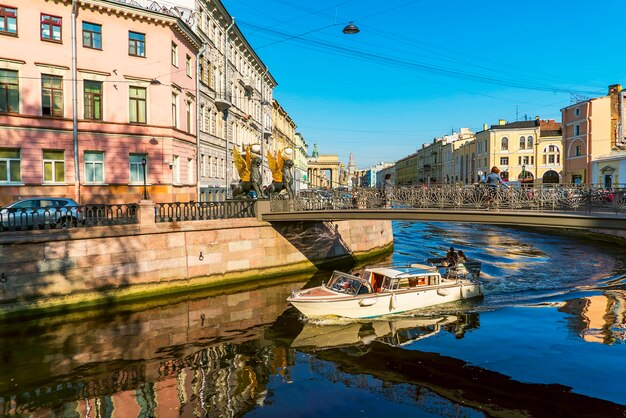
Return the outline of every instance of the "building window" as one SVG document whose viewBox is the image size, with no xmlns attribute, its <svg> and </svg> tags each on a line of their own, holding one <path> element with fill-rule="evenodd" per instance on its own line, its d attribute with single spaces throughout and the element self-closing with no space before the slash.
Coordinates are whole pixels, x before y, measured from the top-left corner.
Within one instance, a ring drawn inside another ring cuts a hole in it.
<svg viewBox="0 0 626 418">
<path fill-rule="evenodd" d="M 502 139 L 501 137 L 501 150 L 508 150 L 508 139 L 507 137 L 503 137 Z"/>
<path fill-rule="evenodd" d="M 580 134 L 580 125 L 578 124 L 577 123 L 574 127 L 574 136 L 579 136 Z"/>
<path fill-rule="evenodd" d="M 560 151 L 558 147 L 554 145 L 550 145 L 543 150 L 543 165 L 551 165 L 560 164 Z"/>
<path fill-rule="evenodd" d="M 0 34 L 17 35 L 17 8 L 5 6 L 0 6 Z"/>
<path fill-rule="evenodd" d="M 145 34 L 129 31 L 128 48 L 128 52 L 130 56 L 145 57 Z"/>
<path fill-rule="evenodd" d="M 178 67 L 178 46 L 174 43 L 172 43 L 171 46 L 171 62 L 173 66 Z"/>
<path fill-rule="evenodd" d="M 528 136 L 527 138 L 526 145 L 527 149 L 533 149 L 534 144 L 533 141 L 533 136 Z"/>
<path fill-rule="evenodd" d="M 144 167 L 141 161 L 145 160 L 146 162 L 145 168 L 146 172 L 146 177 L 148 172 L 147 155 L 145 154 L 129 154 L 130 174 L 130 184 L 144 184 Z"/>
<path fill-rule="evenodd" d="M 102 50 L 102 25 L 84 22 L 82 23 L 83 37 L 83 47 Z"/>
<path fill-rule="evenodd" d="M 187 161 L 187 174 L 188 172 L 187 183 L 189 184 L 193 184 L 194 178 L 194 174 L 193 159 L 189 158 Z"/>
<path fill-rule="evenodd" d="M 574 113 L 575 117 L 579 117 L 580 113 L 580 108 L 576 108 L 574 111 Z"/>
<path fill-rule="evenodd" d="M 130 86 L 129 91 L 129 121 L 132 123 L 146 123 L 146 88 Z"/>
<path fill-rule="evenodd" d="M 526 138 L 524 136 L 520 136 L 519 143 L 519 148 L 520 150 L 524 150 L 526 147 Z"/>
<path fill-rule="evenodd" d="M 64 155 L 64 150 L 43 150 L 43 164 L 44 182 L 51 183 L 65 182 Z"/>
<path fill-rule="evenodd" d="M 57 42 L 62 42 L 62 18 L 60 17 L 45 14 L 41 14 L 41 30 L 40 35 L 42 40 Z"/>
<path fill-rule="evenodd" d="M 501 157 L 500 160 L 500 165 L 503 166 L 508 166 L 509 162 L 509 157 Z"/>
<path fill-rule="evenodd" d="M 104 153 L 97 151 L 86 151 L 84 155 L 84 174 L 86 183 L 104 183 Z"/>
<path fill-rule="evenodd" d="M 178 105 L 177 107 L 178 99 L 178 94 L 174 93 L 172 93 L 172 108 L 171 106 L 172 112 L 172 126 L 174 127 L 178 127 Z"/>
<path fill-rule="evenodd" d="M 0 113 L 19 113 L 19 94 L 18 71 L 4 70 L 0 69 Z"/>
<path fill-rule="evenodd" d="M 42 115 L 63 117 L 63 93 L 62 76 L 42 75 Z"/>
<path fill-rule="evenodd" d="M 192 120 L 191 109 L 191 104 L 190 102 L 186 102 L 186 131 L 189 133 L 191 133 L 191 124 Z"/>
<path fill-rule="evenodd" d="M 574 151 L 574 156 L 582 156 L 582 147 L 580 145 L 576 145 Z"/>
<path fill-rule="evenodd" d="M 198 58 L 199 60 L 199 72 L 198 76 L 200 80 L 201 81 L 205 83 L 206 83 L 206 64 L 205 60 L 204 55 L 203 55 Z"/>
<path fill-rule="evenodd" d="M 172 166 L 173 172 L 173 183 L 176 184 L 180 184 L 180 157 L 178 156 L 174 156 L 173 159 L 173 168 Z"/>
<path fill-rule="evenodd" d="M 190 56 L 188 55 L 186 55 L 186 74 L 188 77 L 192 77 L 192 60 Z"/>
<path fill-rule="evenodd" d="M 21 166 L 20 149 L 12 149 L 0 148 L 0 183 L 12 183 L 21 182 Z"/>
<path fill-rule="evenodd" d="M 102 120 L 102 82 L 88 80 L 84 80 L 84 119 Z"/>
</svg>

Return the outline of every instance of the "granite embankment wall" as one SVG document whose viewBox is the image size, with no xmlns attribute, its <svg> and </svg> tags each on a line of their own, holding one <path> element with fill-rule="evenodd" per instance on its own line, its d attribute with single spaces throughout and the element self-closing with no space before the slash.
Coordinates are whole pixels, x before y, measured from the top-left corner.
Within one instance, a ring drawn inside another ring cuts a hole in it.
<svg viewBox="0 0 626 418">
<path fill-rule="evenodd" d="M 0 234 L 0 317 L 43 311 L 58 311 L 190 291 L 215 286 L 257 281 L 261 283 L 268 278 L 315 270 L 335 263 L 366 258 L 390 251 L 393 246 L 391 221 L 355 221 L 283 223 L 274 225 L 252 218 L 164 223 L 144 222 L 139 224 L 66 230 L 34 231 Z"/>
</svg>

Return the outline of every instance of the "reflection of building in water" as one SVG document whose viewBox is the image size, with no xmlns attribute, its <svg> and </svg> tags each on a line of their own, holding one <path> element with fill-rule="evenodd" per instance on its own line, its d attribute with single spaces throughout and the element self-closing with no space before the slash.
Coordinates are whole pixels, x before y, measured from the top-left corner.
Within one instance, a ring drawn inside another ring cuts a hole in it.
<svg viewBox="0 0 626 418">
<path fill-rule="evenodd" d="M 267 382 L 272 374 L 284 377 L 285 369 L 294 362 L 288 350 L 269 345 L 264 338 L 266 330 L 286 308 L 285 299 L 294 286 L 301 287 L 304 283 L 298 282 L 181 302 L 156 308 L 119 315 L 110 320 L 95 318 L 40 328 L 3 330 L 0 336 L 0 347 L 5 347 L 0 383 L 0 416 L 81 416 L 118 418 L 180 416 L 223 417 L 240 416 L 264 400 Z M 12 376 L 11 385 L 5 376 Z"/>
<path fill-rule="evenodd" d="M 612 344 L 618 342 L 626 342 L 626 291 L 608 291 L 603 294 L 567 301 L 564 307 L 560 308 L 560 311 L 572 314 L 569 324 L 578 335 L 585 341 L 606 344 Z"/>
</svg>

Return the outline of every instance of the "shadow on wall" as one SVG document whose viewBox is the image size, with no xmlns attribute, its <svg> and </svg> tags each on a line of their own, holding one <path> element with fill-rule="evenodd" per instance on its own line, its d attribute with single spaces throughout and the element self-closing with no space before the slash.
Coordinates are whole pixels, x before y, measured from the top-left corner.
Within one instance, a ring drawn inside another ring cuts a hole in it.
<svg viewBox="0 0 626 418">
<path fill-rule="evenodd" d="M 344 259 L 348 258 L 353 262 L 355 261 L 350 249 L 339 233 L 338 226 L 332 222 L 303 222 L 278 223 L 273 226 L 277 232 L 281 235 L 296 248 L 312 263 L 319 268 L 330 261 L 340 259 Z"/>
</svg>

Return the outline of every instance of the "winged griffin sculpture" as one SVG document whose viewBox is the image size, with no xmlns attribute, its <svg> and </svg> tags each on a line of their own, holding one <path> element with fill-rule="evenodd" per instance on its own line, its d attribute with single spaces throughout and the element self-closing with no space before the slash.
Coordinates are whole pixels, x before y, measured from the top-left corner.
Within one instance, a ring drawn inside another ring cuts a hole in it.
<svg viewBox="0 0 626 418">
<path fill-rule="evenodd" d="M 295 194 L 293 188 L 293 175 L 291 170 L 294 165 L 293 158 L 293 150 L 290 148 L 284 148 L 274 157 L 268 150 L 268 164 L 272 173 L 273 181 L 268 187 L 267 190 L 268 194 L 281 192 L 282 190 L 286 191 L 289 198 L 293 198 Z"/>
<path fill-rule="evenodd" d="M 240 179 L 239 184 L 231 186 L 233 198 L 249 198 L 254 197 L 252 191 L 258 197 L 263 197 L 261 172 L 260 168 L 262 163 L 261 158 L 259 153 L 260 149 L 259 145 L 247 146 L 243 157 L 236 148 L 233 148 L 233 161 L 238 171 Z"/>
</svg>

